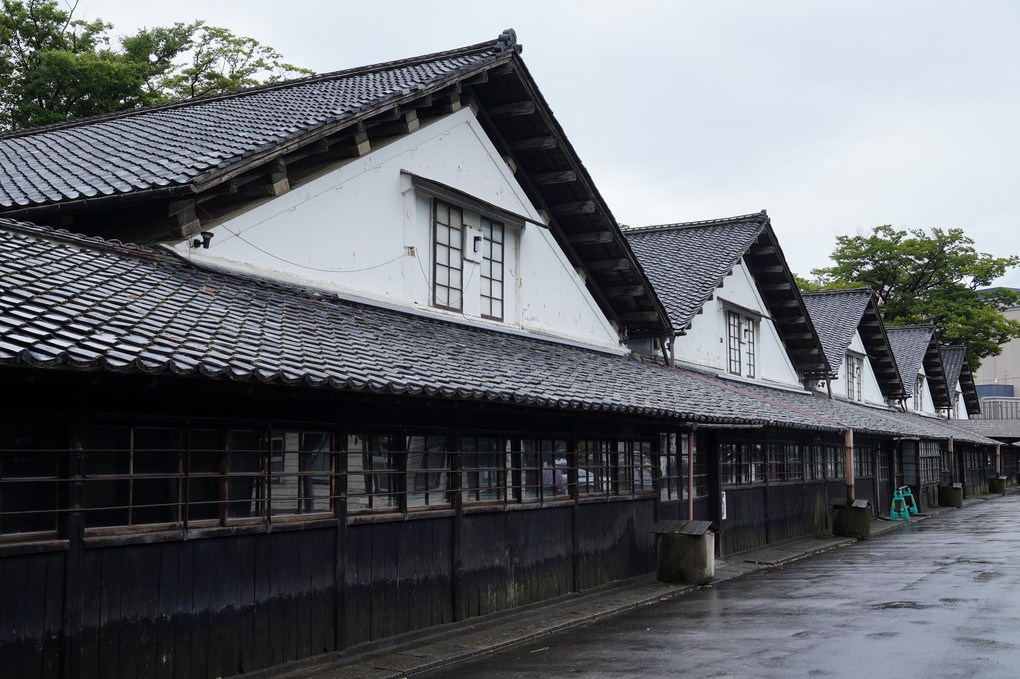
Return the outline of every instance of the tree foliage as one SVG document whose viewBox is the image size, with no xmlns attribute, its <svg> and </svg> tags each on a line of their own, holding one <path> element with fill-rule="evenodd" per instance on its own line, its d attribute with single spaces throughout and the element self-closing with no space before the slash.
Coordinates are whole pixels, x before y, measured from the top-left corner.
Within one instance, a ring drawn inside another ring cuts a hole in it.
<svg viewBox="0 0 1020 679">
<path fill-rule="evenodd" d="M 838 236 L 831 258 L 834 265 L 812 270 L 813 284 L 826 289 L 865 286 L 871 287 L 879 296 L 884 320 L 887 326 L 933 322 L 943 343 L 967 345 L 969 365 L 975 370 L 983 357 L 1000 354 L 1001 344 L 1020 336 L 1020 322 L 1005 318 L 1001 312 L 1020 301 L 1019 293 L 1007 288 L 983 289 L 1020 262 L 1019 256 L 995 257 L 989 254 L 977 252 L 971 239 L 960 228 L 899 230 L 887 225 L 875 227 L 870 235 Z"/>
<path fill-rule="evenodd" d="M 63 9 L 55 0 L 2 0 L 4 14 L 0 15 L 0 75 L 6 84 L 0 91 L 0 130 L 19 129 L 173 100 L 207 95 L 271 82 L 311 72 L 283 63 L 281 54 L 251 38 L 236 36 L 228 29 L 209 26 L 200 21 L 142 30 L 120 39 L 116 48 L 110 46 L 112 25 L 101 20 L 87 21 L 74 17 L 75 4 Z"/>
</svg>

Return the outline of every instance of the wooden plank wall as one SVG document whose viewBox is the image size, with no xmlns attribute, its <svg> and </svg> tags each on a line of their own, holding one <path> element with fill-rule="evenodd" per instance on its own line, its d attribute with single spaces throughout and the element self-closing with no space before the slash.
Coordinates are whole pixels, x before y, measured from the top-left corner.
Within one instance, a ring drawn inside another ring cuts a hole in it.
<svg viewBox="0 0 1020 679">
<path fill-rule="evenodd" d="M 74 587 L 65 587 L 69 551 L 0 558 L 0 677 L 17 679 L 146 677 L 154 679 L 228 676 L 543 600 L 655 570 L 654 540 L 649 530 L 656 516 L 655 498 L 500 512 L 488 512 L 411 520 L 140 544 L 92 545 L 81 549 Z"/>
<path fill-rule="evenodd" d="M 336 649 L 334 572 L 335 530 L 308 530 L 149 544 L 84 549 L 80 631 L 70 639 L 69 676 L 87 678 L 128 677 L 214 677 L 231 675 Z M 50 678 L 60 672 L 24 675 Z"/>
<path fill-rule="evenodd" d="M 0 662 L 0 677 L 7 679 L 32 679 L 60 676 L 61 632 L 64 612 L 63 597 L 65 579 L 66 551 L 12 556 L 0 559 Z"/>
</svg>

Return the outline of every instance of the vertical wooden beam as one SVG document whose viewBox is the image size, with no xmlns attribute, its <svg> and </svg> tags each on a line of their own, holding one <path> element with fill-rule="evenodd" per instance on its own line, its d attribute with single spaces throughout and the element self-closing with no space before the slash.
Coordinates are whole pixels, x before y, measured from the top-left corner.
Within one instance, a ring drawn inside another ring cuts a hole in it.
<svg viewBox="0 0 1020 679">
<path fill-rule="evenodd" d="M 696 451 L 696 431 L 692 428 L 688 435 L 688 444 L 687 495 L 686 518 L 693 521 L 694 491 L 694 472 L 695 466 L 694 462 Z"/>
<path fill-rule="evenodd" d="M 845 432 L 845 440 L 844 444 L 845 448 L 846 480 L 847 492 L 847 503 L 852 504 L 855 499 L 854 456 L 854 433 L 852 428 L 847 428 Z"/>
<path fill-rule="evenodd" d="M 1001 444 L 997 443 L 995 447 L 995 463 L 996 475 L 999 476 L 1001 475 Z"/>
<path fill-rule="evenodd" d="M 82 422 L 80 414 L 76 414 L 68 423 L 67 475 L 69 480 L 65 505 L 69 510 L 64 518 L 62 529 L 68 542 L 68 551 L 65 558 L 64 589 L 63 595 L 64 607 L 62 623 L 63 643 L 61 650 L 61 676 L 65 679 L 71 679 L 81 676 L 81 633 L 83 621 L 83 601 L 82 597 L 84 517 L 81 511 L 82 504 L 81 489 L 82 459 Z"/>
</svg>

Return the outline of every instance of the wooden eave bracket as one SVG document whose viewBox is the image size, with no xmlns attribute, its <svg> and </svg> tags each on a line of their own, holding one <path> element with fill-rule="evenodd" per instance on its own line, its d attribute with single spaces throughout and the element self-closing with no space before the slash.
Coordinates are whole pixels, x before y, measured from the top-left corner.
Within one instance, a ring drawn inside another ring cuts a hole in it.
<svg viewBox="0 0 1020 679">
<path fill-rule="evenodd" d="M 178 238 L 186 238 L 201 232 L 201 223 L 197 215 L 197 201 L 194 197 L 183 200 L 170 201 L 168 205 L 168 216 L 171 222 L 170 229 L 171 235 Z"/>
</svg>

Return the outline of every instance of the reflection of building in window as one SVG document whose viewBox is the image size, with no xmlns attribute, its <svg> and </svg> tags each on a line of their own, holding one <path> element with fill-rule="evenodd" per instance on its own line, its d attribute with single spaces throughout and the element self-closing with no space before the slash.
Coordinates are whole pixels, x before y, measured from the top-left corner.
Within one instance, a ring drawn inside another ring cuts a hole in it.
<svg viewBox="0 0 1020 679">
<path fill-rule="evenodd" d="M 400 437 L 388 434 L 348 435 L 347 478 L 348 510 L 353 511 L 378 510 L 392 510 L 401 506 L 402 490 L 400 483 L 403 478 L 403 461 L 404 457 Z"/>
<path fill-rule="evenodd" d="M 408 508 L 448 505 L 451 501 L 448 489 L 448 482 L 450 470 L 451 437 L 446 435 L 430 436 L 407 436 L 406 441 L 408 480 L 407 499 Z"/>
<path fill-rule="evenodd" d="M 919 374 L 916 379 L 915 382 L 913 394 L 913 406 L 915 411 L 922 411 L 924 404 L 924 395 L 925 379 L 923 375 Z"/>
<path fill-rule="evenodd" d="M 851 400 L 858 401 L 862 401 L 863 362 L 863 358 L 859 355 L 852 353 L 847 353 L 845 358 L 847 389 L 847 398 Z"/>
<path fill-rule="evenodd" d="M 461 441 L 462 495 L 464 502 L 484 502 L 501 501 L 506 499 L 507 471 L 507 460 L 506 445 L 501 437 L 463 437 Z"/>
<path fill-rule="evenodd" d="M 727 311 L 728 365 L 728 372 L 734 374 L 752 378 L 756 377 L 756 335 L 758 322 L 756 318 L 734 311 Z"/>
<path fill-rule="evenodd" d="M 569 476 L 572 470 L 568 453 L 569 448 L 566 439 L 521 439 L 520 470 L 521 485 L 519 497 L 525 501 L 543 501 L 569 497 Z"/>
</svg>

